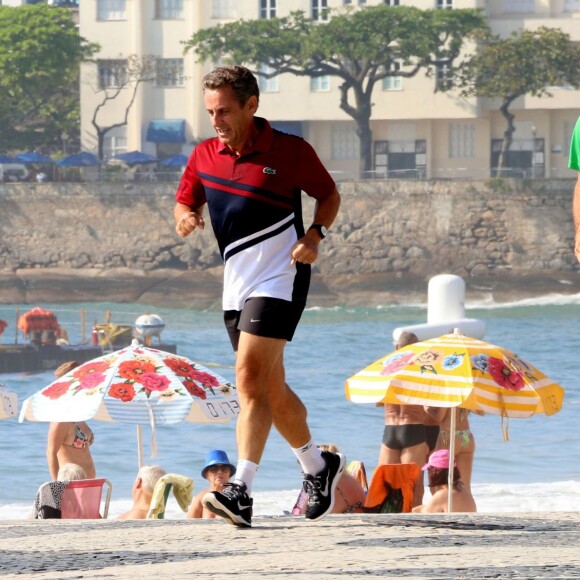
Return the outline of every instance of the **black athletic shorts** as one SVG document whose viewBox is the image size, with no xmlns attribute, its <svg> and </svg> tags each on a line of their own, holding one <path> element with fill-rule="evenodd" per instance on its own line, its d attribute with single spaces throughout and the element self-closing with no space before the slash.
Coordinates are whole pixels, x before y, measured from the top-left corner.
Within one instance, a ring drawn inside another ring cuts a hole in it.
<svg viewBox="0 0 580 580">
<path fill-rule="evenodd" d="M 239 337 L 241 331 L 258 336 L 281 339 L 291 341 L 305 307 L 305 302 L 291 302 L 281 299 L 265 297 L 249 298 L 244 305 L 242 311 L 232 310 L 224 311 L 224 322 L 234 351 L 238 350 Z"/>
</svg>

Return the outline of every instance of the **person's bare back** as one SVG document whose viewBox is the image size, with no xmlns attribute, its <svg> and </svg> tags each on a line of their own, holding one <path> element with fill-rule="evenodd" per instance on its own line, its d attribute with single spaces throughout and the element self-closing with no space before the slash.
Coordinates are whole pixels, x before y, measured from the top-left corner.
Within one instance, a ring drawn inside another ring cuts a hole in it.
<svg viewBox="0 0 580 580">
<path fill-rule="evenodd" d="M 423 406 L 417 405 L 407 405 L 385 404 L 385 425 L 392 425 L 424 424 L 427 418 L 427 414 L 425 411 Z"/>
<path fill-rule="evenodd" d="M 445 485 L 438 488 L 433 494 L 427 504 L 413 508 L 413 512 L 420 513 L 448 513 L 448 486 Z M 477 512 L 476 505 L 473 496 L 468 492 L 464 486 L 460 483 L 457 489 L 455 487 L 452 491 L 452 512 Z"/>
</svg>

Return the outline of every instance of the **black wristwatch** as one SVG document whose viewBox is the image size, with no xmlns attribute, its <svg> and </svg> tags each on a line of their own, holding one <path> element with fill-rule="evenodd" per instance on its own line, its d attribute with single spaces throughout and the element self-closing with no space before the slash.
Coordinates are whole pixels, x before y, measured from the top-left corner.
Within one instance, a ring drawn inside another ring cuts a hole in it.
<svg viewBox="0 0 580 580">
<path fill-rule="evenodd" d="M 328 229 L 322 224 L 315 224 L 317 223 L 310 225 L 309 229 L 316 229 L 320 235 L 321 239 L 323 239 L 327 236 L 328 232 Z"/>
</svg>

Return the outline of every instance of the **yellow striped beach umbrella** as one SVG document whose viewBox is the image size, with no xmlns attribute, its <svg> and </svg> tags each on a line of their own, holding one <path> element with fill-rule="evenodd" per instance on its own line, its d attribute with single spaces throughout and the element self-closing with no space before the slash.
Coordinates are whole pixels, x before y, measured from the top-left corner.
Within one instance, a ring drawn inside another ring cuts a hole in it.
<svg viewBox="0 0 580 580">
<path fill-rule="evenodd" d="M 565 390 L 528 362 L 508 350 L 480 340 L 454 333 L 409 345 L 389 354 L 347 379 L 346 384 L 346 398 L 356 403 L 385 403 L 423 405 L 437 407 L 460 407 L 513 418 L 526 418 L 538 413 L 552 415 L 561 409 Z"/>
</svg>

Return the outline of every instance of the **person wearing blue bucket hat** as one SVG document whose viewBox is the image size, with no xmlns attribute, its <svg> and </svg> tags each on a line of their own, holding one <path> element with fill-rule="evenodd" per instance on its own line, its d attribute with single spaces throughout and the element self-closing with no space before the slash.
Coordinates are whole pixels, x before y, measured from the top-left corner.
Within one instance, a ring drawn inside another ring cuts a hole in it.
<svg viewBox="0 0 580 580">
<path fill-rule="evenodd" d="M 208 479 L 207 473 L 212 466 L 225 466 L 229 467 L 230 473 L 228 478 L 235 474 L 237 468 L 232 464 L 230 462 L 226 452 L 221 450 L 211 450 L 206 456 L 205 466 L 202 470 L 201 474 L 203 478 Z"/>
<path fill-rule="evenodd" d="M 230 461 L 225 450 L 212 450 L 207 453 L 204 466 L 201 472 L 201 476 L 209 481 L 209 488 L 205 489 L 197 494 L 188 510 L 187 515 L 187 519 L 194 519 L 199 518 L 212 519 L 217 517 L 215 513 L 204 507 L 202 500 L 207 493 L 216 491 L 221 492 L 230 478 L 235 474 L 236 468 Z"/>
</svg>

